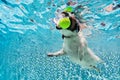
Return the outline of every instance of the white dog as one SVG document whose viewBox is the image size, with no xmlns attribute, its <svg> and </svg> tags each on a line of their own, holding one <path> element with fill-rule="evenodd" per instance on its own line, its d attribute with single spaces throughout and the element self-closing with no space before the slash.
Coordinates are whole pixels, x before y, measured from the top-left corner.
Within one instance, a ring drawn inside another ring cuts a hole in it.
<svg viewBox="0 0 120 80">
<path fill-rule="evenodd" d="M 67 55 L 68 55 L 71 60 L 76 63 L 81 65 L 82 68 L 90 68 L 98 70 L 96 71 L 100 70 L 96 67 L 96 64 L 102 61 L 99 57 L 95 55 L 91 49 L 87 46 L 86 40 L 83 36 L 81 31 L 78 32 L 76 31 L 77 29 L 75 25 L 72 25 L 72 29 L 68 28 L 70 29 L 62 29 L 60 30 L 63 36 L 64 40 L 63 44 L 63 48 L 59 51 L 54 53 L 48 53 L 48 56 L 52 57 L 52 56 Z M 58 27 L 60 26 L 57 26 L 58 30 L 59 29 Z"/>
</svg>

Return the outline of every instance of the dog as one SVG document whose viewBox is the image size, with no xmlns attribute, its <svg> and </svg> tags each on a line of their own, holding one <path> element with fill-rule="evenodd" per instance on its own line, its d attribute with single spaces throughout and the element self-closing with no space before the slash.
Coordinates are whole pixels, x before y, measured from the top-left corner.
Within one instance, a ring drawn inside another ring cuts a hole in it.
<svg viewBox="0 0 120 80">
<path fill-rule="evenodd" d="M 70 19 L 72 23 L 70 27 L 66 29 L 62 29 L 58 26 L 56 26 L 57 29 L 61 31 L 63 40 L 64 40 L 62 49 L 60 51 L 53 53 L 48 53 L 47 55 L 50 57 L 64 55 L 68 55 L 71 61 L 78 64 L 83 68 L 94 69 L 98 71 L 100 71 L 96 66 L 96 64 L 101 62 L 102 60 L 96 55 L 94 53 L 87 45 L 86 39 L 84 37 L 82 31 L 80 31 L 80 27 L 79 24 L 75 18 L 71 17 L 70 18 Z"/>
</svg>

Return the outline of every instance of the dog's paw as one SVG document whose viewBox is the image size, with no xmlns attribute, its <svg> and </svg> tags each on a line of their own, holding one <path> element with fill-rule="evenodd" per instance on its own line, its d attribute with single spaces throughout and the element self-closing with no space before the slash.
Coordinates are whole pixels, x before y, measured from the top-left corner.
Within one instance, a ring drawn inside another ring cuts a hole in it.
<svg viewBox="0 0 120 80">
<path fill-rule="evenodd" d="M 97 71 L 99 74 L 101 72 L 100 69 L 95 66 L 90 65 L 90 67 Z"/>
<path fill-rule="evenodd" d="M 55 55 L 52 53 L 48 53 L 47 56 L 49 57 L 53 57 Z"/>
</svg>

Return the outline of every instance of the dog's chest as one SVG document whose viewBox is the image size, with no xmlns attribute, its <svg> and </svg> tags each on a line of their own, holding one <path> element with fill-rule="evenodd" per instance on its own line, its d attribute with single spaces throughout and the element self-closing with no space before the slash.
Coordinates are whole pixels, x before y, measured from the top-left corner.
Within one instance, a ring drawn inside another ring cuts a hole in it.
<svg viewBox="0 0 120 80">
<path fill-rule="evenodd" d="M 80 42 L 78 37 L 74 37 L 69 39 L 64 39 L 63 47 L 65 51 L 69 54 L 74 54 L 78 52 L 78 49 L 80 45 Z"/>
</svg>

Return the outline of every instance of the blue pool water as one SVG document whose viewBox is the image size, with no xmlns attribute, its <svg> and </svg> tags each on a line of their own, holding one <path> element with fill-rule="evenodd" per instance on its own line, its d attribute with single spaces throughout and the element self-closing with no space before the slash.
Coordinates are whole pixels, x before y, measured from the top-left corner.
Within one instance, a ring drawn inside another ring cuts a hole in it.
<svg viewBox="0 0 120 80">
<path fill-rule="evenodd" d="M 61 1 L 55 0 L 0 0 L 0 80 L 120 80 L 120 9 L 118 9 L 114 11 L 109 13 L 102 9 L 113 2 L 113 0 L 78 0 L 78 4 L 79 3 L 89 8 L 89 13 L 85 14 L 84 17 L 87 21 L 88 25 L 93 27 L 83 30 L 83 32 L 88 42 L 88 44 L 99 57 L 104 60 L 105 64 L 99 64 L 98 66 L 101 70 L 100 74 L 93 70 L 89 70 L 83 69 L 78 65 L 71 62 L 66 56 L 49 58 L 46 56 L 48 52 L 54 52 L 60 49 L 61 49 L 63 41 L 60 32 L 55 29 L 54 30 L 55 26 L 51 19 L 55 17 L 55 12 L 57 8 L 59 8 L 67 3 L 67 0 L 59 0 Z M 106 25 L 101 25 L 101 23 L 103 23 Z M 119 0 L 117 1 L 120 2 Z"/>
</svg>

